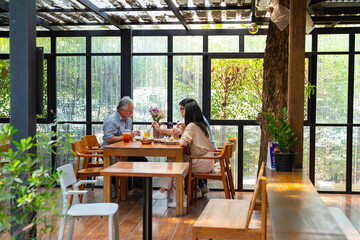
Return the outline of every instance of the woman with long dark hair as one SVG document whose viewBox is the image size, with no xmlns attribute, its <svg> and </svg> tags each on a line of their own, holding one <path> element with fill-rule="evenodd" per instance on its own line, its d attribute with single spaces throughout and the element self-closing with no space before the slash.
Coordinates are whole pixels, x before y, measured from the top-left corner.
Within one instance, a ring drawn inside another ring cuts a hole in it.
<svg viewBox="0 0 360 240">
<path fill-rule="evenodd" d="M 204 121 L 202 112 L 200 108 L 196 102 L 191 102 L 193 103 L 188 103 L 185 107 L 185 128 L 181 138 L 179 144 L 184 147 L 189 147 L 191 154 L 195 156 L 199 156 L 199 159 L 194 159 L 192 162 L 192 171 L 199 173 L 207 173 L 211 172 L 214 166 L 214 160 L 207 160 L 201 159 L 201 156 L 211 153 L 214 151 L 206 124 Z M 176 189 L 175 178 L 164 177 L 159 180 L 160 190 L 153 194 L 153 199 L 166 199 L 168 198 L 175 199 L 176 195 Z M 168 207 L 175 207 L 176 203 L 175 200 L 168 205 Z M 184 156 L 184 161 L 190 161 L 187 155 Z M 184 206 L 186 206 L 186 199 L 184 202 Z"/>
</svg>

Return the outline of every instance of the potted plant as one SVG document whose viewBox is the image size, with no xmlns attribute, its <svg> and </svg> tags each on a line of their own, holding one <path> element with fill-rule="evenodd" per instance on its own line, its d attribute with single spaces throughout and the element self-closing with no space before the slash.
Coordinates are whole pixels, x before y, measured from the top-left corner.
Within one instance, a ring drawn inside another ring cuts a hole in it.
<svg viewBox="0 0 360 240">
<path fill-rule="evenodd" d="M 264 113 L 265 116 L 268 122 L 266 125 L 268 128 L 273 141 L 276 144 L 278 151 L 274 151 L 275 165 L 277 171 L 292 171 L 294 164 L 294 160 L 297 153 L 295 152 L 291 152 L 291 148 L 297 141 L 295 134 L 291 128 L 288 122 L 287 113 L 287 109 L 283 108 L 281 111 L 281 116 L 275 117 L 269 113 Z"/>
</svg>

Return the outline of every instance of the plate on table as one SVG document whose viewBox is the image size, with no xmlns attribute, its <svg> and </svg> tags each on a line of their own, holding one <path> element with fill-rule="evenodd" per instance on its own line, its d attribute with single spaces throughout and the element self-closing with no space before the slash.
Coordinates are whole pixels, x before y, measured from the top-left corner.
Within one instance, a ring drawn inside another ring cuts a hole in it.
<svg viewBox="0 0 360 240">
<path fill-rule="evenodd" d="M 170 141 L 165 141 L 163 142 L 167 145 L 175 145 L 179 143 L 179 140 L 172 140 Z"/>
<path fill-rule="evenodd" d="M 158 138 L 154 139 L 154 142 L 157 143 L 163 143 L 164 141 L 164 139 L 162 138 Z"/>
</svg>

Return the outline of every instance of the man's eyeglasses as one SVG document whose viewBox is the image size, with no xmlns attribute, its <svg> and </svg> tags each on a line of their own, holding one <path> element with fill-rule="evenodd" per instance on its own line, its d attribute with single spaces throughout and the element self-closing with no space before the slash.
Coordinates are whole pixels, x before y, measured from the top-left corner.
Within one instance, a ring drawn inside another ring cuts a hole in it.
<svg viewBox="0 0 360 240">
<path fill-rule="evenodd" d="M 180 111 L 183 111 L 185 108 L 184 107 L 180 107 Z"/>
</svg>

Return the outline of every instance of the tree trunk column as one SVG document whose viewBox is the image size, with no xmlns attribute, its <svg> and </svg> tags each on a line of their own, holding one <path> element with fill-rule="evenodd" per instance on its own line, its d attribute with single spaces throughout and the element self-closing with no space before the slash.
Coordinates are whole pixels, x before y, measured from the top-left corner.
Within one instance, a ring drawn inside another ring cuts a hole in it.
<svg viewBox="0 0 360 240">
<path fill-rule="evenodd" d="M 297 156 L 295 162 L 295 168 L 300 169 L 302 168 L 303 154 L 303 134 L 304 112 L 304 83 L 305 73 L 304 75 L 305 67 L 305 25 L 306 1 L 300 0 L 292 0 L 290 3 L 290 13 L 289 36 L 289 68 L 288 75 L 289 73 L 288 92 L 288 118 L 290 126 L 294 131 L 299 142 L 294 146 L 292 150 L 297 152 Z"/>
</svg>

